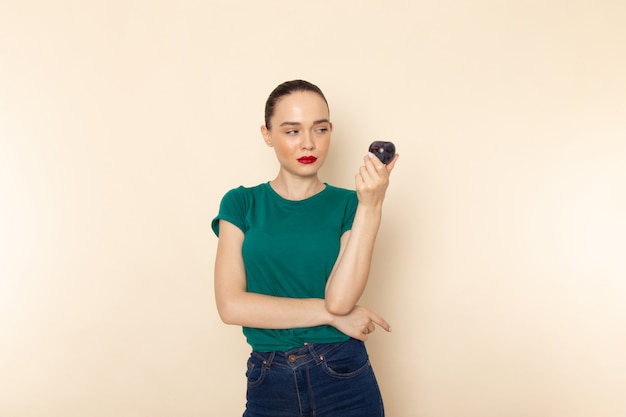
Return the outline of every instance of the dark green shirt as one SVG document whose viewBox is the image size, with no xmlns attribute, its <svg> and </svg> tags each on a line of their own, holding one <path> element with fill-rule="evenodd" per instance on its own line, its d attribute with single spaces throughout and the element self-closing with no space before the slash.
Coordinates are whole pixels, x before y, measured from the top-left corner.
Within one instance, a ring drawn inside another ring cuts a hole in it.
<svg viewBox="0 0 626 417">
<path fill-rule="evenodd" d="M 355 191 L 334 187 L 327 184 L 323 191 L 304 200 L 296 201 L 284 199 L 272 189 L 268 182 L 252 187 L 240 187 L 230 190 L 222 199 L 218 215 L 212 221 L 212 229 L 219 237 L 219 219 L 225 220 L 240 228 L 244 234 L 242 253 L 245 266 L 248 292 L 292 298 L 324 298 L 326 283 L 338 255 L 341 235 L 351 229 L 358 201 Z M 261 329 L 244 327 L 243 331 L 249 344 L 257 351 L 283 351 L 302 346 L 305 342 L 318 343 L 330 343 L 344 341 L 349 337 L 330 326 L 325 325 L 308 328 L 284 329 Z"/>
</svg>

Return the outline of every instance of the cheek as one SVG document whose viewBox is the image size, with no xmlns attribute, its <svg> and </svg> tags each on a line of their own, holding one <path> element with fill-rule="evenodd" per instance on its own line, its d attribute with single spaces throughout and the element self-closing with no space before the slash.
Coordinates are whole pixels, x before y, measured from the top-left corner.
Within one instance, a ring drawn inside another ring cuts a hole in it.
<svg viewBox="0 0 626 417">
<path fill-rule="evenodd" d="M 330 147 L 330 137 L 328 137 L 321 140 L 318 143 L 318 150 L 323 152 L 326 153 L 327 153 Z"/>
<path fill-rule="evenodd" d="M 276 151 L 279 155 L 288 155 L 294 152 L 295 148 L 291 143 L 282 141 L 274 145 L 274 147 Z"/>
</svg>

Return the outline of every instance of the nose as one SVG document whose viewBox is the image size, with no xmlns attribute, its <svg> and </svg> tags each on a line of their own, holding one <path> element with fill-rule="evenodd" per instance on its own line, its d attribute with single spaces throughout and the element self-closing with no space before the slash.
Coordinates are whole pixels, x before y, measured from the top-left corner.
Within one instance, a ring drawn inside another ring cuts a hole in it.
<svg viewBox="0 0 626 417">
<path fill-rule="evenodd" d="M 312 132 L 303 132 L 302 139 L 302 143 L 301 145 L 303 149 L 311 150 L 315 149 L 315 143 Z"/>
</svg>

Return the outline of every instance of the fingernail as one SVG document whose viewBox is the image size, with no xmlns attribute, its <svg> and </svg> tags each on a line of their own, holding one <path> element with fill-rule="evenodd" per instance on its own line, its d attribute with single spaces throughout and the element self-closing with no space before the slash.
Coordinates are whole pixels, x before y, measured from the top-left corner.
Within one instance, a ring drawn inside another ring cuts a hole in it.
<svg viewBox="0 0 626 417">
<path fill-rule="evenodd" d="M 373 153 L 369 152 L 368 153 L 368 157 L 371 159 L 375 157 L 375 155 Z"/>
</svg>

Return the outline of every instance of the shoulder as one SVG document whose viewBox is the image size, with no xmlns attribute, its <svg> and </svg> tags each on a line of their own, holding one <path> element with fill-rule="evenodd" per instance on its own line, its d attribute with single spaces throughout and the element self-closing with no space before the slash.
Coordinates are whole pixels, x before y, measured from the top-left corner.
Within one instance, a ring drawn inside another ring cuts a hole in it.
<svg viewBox="0 0 626 417">
<path fill-rule="evenodd" d="M 356 191 L 344 188 L 338 187 L 328 184 L 326 184 L 326 192 L 328 196 L 334 199 L 337 199 L 349 201 L 356 200 L 357 196 Z"/>
<path fill-rule="evenodd" d="M 246 216 L 250 209 L 254 204 L 256 198 L 256 194 L 263 192 L 263 184 L 251 187 L 240 186 L 227 191 L 222 198 L 220 203 L 218 215 L 213 219 L 211 224 L 215 234 L 219 236 L 219 220 L 225 220 L 240 228 L 244 233 L 247 229 L 246 222 Z"/>
<path fill-rule="evenodd" d="M 250 198 L 252 198 L 260 193 L 264 192 L 267 183 L 264 183 L 249 187 L 241 185 L 237 187 L 233 188 L 226 192 L 223 198 L 225 200 L 244 200 Z"/>
<path fill-rule="evenodd" d="M 354 190 L 344 188 L 335 186 L 327 183 L 325 183 L 327 192 L 332 193 L 339 195 L 349 195 L 356 194 L 356 191 Z"/>
<path fill-rule="evenodd" d="M 354 213 L 358 204 L 358 197 L 356 191 L 326 184 L 325 195 L 325 204 L 336 207 L 336 208 L 344 211 L 344 213 L 349 214 Z"/>
<path fill-rule="evenodd" d="M 253 205 L 255 200 L 259 199 L 262 194 L 267 192 L 266 189 L 268 186 L 266 182 L 252 187 L 248 187 L 241 185 L 226 192 L 221 199 L 220 208 L 220 212 L 228 211 L 229 212 L 244 212 Z"/>
<path fill-rule="evenodd" d="M 356 191 L 330 185 L 326 183 L 327 200 L 327 204 L 341 213 L 341 232 L 342 234 L 351 228 L 358 204 L 358 199 Z"/>
</svg>

